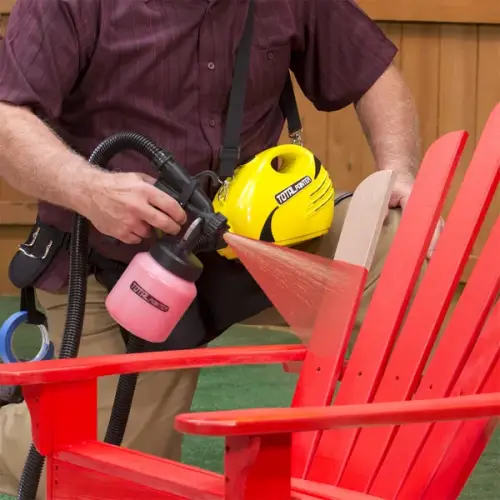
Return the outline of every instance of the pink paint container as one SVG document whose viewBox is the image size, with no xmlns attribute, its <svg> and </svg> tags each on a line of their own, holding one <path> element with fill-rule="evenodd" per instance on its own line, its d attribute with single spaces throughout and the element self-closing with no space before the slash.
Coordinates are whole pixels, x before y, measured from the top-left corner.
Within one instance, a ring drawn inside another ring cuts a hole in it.
<svg viewBox="0 0 500 500">
<path fill-rule="evenodd" d="M 203 265 L 194 255 L 187 252 L 179 245 L 171 245 L 160 242 L 148 252 L 139 253 L 135 256 L 106 299 L 106 307 L 110 315 L 117 323 L 137 337 L 153 343 L 161 343 L 167 339 L 176 325 L 194 300 L 197 293 L 195 282 L 203 272 Z"/>
</svg>

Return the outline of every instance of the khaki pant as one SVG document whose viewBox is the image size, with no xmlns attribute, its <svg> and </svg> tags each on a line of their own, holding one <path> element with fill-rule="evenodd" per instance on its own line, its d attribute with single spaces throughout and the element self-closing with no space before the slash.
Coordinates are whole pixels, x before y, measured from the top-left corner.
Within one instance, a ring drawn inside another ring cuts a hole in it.
<svg viewBox="0 0 500 500">
<path fill-rule="evenodd" d="M 176 415 L 190 410 L 199 370 L 185 370 L 143 374 L 139 378 L 132 411 L 123 446 L 158 456 L 179 460 L 181 452 L 181 437 L 173 430 L 173 422 Z M 0 409 L 0 493 L 15 496 L 31 439 L 30 417 L 26 405 L 22 404 L 8 405 Z M 80 351 L 80 356 L 119 354 L 124 352 L 124 344 L 118 328 L 106 311 L 104 304 L 106 291 L 92 276 L 89 280 L 86 313 Z M 391 210 L 385 223 L 367 283 L 357 320 L 355 334 L 359 328 L 381 271 L 387 253 L 400 220 L 400 211 Z M 39 299 L 47 313 L 51 338 L 57 347 L 60 343 L 65 320 L 67 296 L 38 293 Z M 113 401 L 117 380 L 116 376 L 99 379 L 99 438 L 103 439 Z M 337 208 L 332 229 L 315 251 L 325 256 L 333 256 L 350 200 L 344 200 Z M 249 324 L 285 325 L 276 311 L 268 310 L 249 320 Z M 45 498 L 45 478 L 43 476 L 38 499 Z"/>
</svg>

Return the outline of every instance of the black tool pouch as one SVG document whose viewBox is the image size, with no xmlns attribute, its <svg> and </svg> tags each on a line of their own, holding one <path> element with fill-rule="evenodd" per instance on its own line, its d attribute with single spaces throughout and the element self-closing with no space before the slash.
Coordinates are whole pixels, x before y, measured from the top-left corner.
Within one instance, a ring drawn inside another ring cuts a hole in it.
<svg viewBox="0 0 500 500">
<path fill-rule="evenodd" d="M 127 264 L 110 259 L 102 256 L 93 250 L 89 257 L 89 263 L 97 281 L 106 288 L 109 293 L 115 285 L 127 267 Z"/>
<path fill-rule="evenodd" d="M 127 267 L 127 264 L 104 257 L 94 251 L 91 251 L 89 258 L 90 267 L 97 281 L 106 288 L 109 293 L 116 284 Z M 120 332 L 126 346 L 129 340 L 130 334 L 120 326 Z"/>
<path fill-rule="evenodd" d="M 66 287 L 68 283 L 69 255 L 69 246 L 70 234 L 63 232 L 52 226 L 42 223 L 38 219 L 26 241 L 19 246 L 9 266 L 9 279 L 17 288 L 34 287 L 50 292 L 56 292 Z"/>
</svg>

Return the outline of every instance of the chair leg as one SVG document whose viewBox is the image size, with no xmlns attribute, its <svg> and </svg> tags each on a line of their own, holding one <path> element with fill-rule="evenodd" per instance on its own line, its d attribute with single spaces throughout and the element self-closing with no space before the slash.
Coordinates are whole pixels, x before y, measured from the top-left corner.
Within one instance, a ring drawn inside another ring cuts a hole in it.
<svg viewBox="0 0 500 500">
<path fill-rule="evenodd" d="M 51 456 L 69 446 L 86 441 L 97 439 L 97 379 L 74 382 L 34 385 L 23 388 L 23 393 L 30 412 L 33 440 L 38 451 L 45 456 Z"/>
<path fill-rule="evenodd" d="M 225 500 L 289 500 L 291 496 L 291 434 L 272 434 L 262 436 L 244 437 L 230 437 L 226 438 L 225 461 Z"/>
</svg>

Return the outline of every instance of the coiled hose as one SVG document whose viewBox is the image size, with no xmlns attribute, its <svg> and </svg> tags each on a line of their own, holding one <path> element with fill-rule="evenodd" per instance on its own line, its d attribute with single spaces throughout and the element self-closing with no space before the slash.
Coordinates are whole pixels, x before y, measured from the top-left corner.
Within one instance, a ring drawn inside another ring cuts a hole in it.
<svg viewBox="0 0 500 500">
<path fill-rule="evenodd" d="M 78 355 L 83 325 L 87 287 L 89 246 L 88 242 L 89 230 L 89 221 L 81 215 L 75 213 L 70 248 L 69 280 L 68 291 L 68 305 L 65 324 L 59 357 L 61 359 L 74 358 Z M 100 143 L 89 158 L 90 163 L 105 168 L 111 159 L 117 154 L 126 150 L 133 150 L 143 155 L 153 162 L 161 163 L 165 156 L 164 151 L 153 142 L 139 134 L 126 132 L 113 135 Z M 138 376 L 138 374 L 127 374 L 120 377 L 118 384 L 113 407 L 104 442 L 120 446 L 127 425 Z M 45 460 L 32 443 L 22 473 L 17 500 L 35 500 Z M 127 346 L 127 353 L 136 353 L 144 350 L 146 342 L 130 334 Z"/>
<path fill-rule="evenodd" d="M 120 446 L 122 442 L 129 418 L 133 399 L 139 374 L 133 373 L 131 374 L 124 374 L 120 376 L 110 417 L 104 441 L 109 444 Z M 127 354 L 138 353 L 143 352 L 147 341 L 130 334 L 126 350 Z"/>
</svg>

